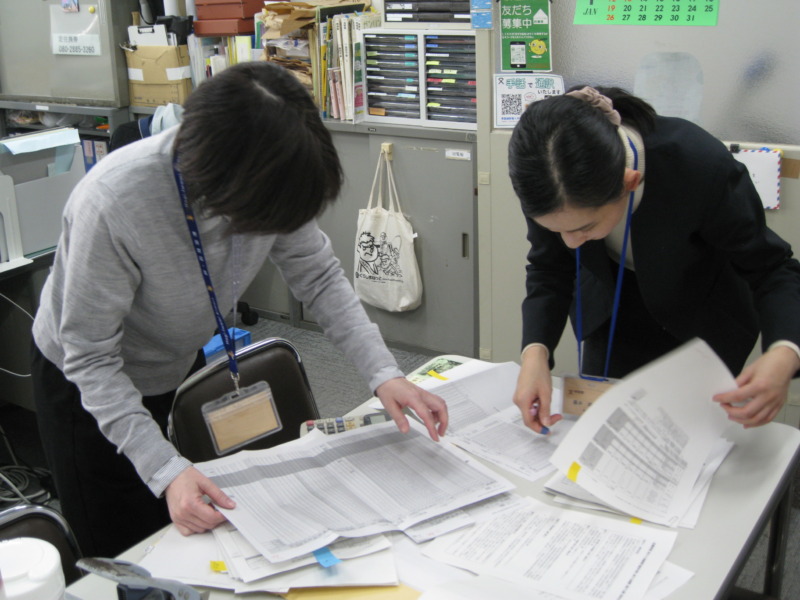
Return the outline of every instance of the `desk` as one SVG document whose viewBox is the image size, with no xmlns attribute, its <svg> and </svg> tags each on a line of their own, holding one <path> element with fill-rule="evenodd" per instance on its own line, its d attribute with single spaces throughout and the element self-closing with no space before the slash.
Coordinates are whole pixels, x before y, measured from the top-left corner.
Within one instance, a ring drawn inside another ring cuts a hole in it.
<svg viewBox="0 0 800 600">
<path fill-rule="evenodd" d="M 734 424 L 726 434 L 735 446 L 714 477 L 697 526 L 694 530 L 678 529 L 678 539 L 668 560 L 695 572 L 694 577 L 669 598 L 677 600 L 725 599 L 730 591 L 762 532 L 772 517 L 765 592 L 779 596 L 786 539 L 784 529 L 788 524 L 788 514 L 790 509 L 792 476 L 800 461 L 800 431 L 784 424 L 773 423 L 763 427 L 746 430 Z M 92 575 L 75 582 L 66 591 L 81 600 L 105 600 L 116 597 L 114 583 Z M 534 483 L 503 472 L 517 487 L 517 493 L 531 496 L 549 504 L 554 503 L 541 488 L 547 477 Z M 160 534 L 156 534 L 121 555 L 123 559 L 135 562 L 141 559 L 149 543 Z M 211 590 L 210 600 L 229 600 L 236 597 L 231 591 Z M 269 594 L 252 594 L 247 597 L 256 600 L 276 597 Z M 366 403 L 352 413 L 361 414 L 369 410 Z"/>
</svg>

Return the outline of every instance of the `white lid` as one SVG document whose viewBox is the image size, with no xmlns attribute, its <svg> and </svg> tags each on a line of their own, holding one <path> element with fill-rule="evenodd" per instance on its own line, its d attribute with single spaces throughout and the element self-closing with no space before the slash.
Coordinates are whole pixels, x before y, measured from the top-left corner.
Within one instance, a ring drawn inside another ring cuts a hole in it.
<svg viewBox="0 0 800 600">
<path fill-rule="evenodd" d="M 6 600 L 61 600 L 64 596 L 65 582 L 58 550 L 51 544 L 43 540 L 32 538 L 16 538 L 0 542 L 0 575 L 2 579 L 2 585 Z"/>
</svg>

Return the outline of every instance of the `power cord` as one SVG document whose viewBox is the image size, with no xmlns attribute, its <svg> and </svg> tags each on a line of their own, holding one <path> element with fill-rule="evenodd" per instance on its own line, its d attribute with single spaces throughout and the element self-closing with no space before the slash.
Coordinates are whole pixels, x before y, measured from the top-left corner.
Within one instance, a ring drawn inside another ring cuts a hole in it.
<svg viewBox="0 0 800 600">
<path fill-rule="evenodd" d="M 50 480 L 50 472 L 46 469 L 21 464 L 4 429 L 0 425 L 0 432 L 14 465 L 0 466 L 0 504 L 12 506 L 23 504 L 45 504 L 52 500 L 52 495 L 42 482 Z M 36 482 L 38 486 L 32 486 Z"/>
<path fill-rule="evenodd" d="M 0 292 L 0 297 L 8 302 L 21 311 L 26 315 L 33 321 L 34 317 L 26 310 L 18 304 Z M 0 371 L 16 377 L 23 378 L 27 378 L 31 376 L 31 373 L 25 374 L 19 374 L 1 367 L 0 366 Z"/>
</svg>

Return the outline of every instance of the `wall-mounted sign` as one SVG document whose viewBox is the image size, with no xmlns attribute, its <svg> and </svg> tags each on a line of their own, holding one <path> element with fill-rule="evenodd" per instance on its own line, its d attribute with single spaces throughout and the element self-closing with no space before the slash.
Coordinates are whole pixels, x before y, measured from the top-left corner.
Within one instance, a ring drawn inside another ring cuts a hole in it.
<svg viewBox="0 0 800 600">
<path fill-rule="evenodd" d="M 550 0 L 500 0 L 500 18 L 502 53 L 502 71 L 551 71 Z"/>
<path fill-rule="evenodd" d="M 544 74 L 521 74 L 495 75 L 495 92 L 494 96 L 495 108 L 495 118 L 494 123 L 496 128 L 514 127 L 527 107 L 533 102 L 564 93 L 564 84 L 563 79 L 560 75 Z"/>
</svg>

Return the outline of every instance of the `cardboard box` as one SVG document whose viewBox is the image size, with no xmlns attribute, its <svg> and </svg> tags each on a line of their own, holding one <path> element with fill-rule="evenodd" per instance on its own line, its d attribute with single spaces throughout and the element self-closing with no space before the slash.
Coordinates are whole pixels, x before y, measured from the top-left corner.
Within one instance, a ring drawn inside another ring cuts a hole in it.
<svg viewBox="0 0 800 600">
<path fill-rule="evenodd" d="M 247 19 L 227 19 L 205 20 L 198 20 L 194 22 L 194 33 L 198 36 L 222 36 L 249 35 L 255 32 L 255 19 L 251 17 Z"/>
<path fill-rule="evenodd" d="M 182 104 L 192 91 L 191 71 L 188 47 L 184 46 L 139 46 L 133 51 L 125 52 L 128 69 L 130 104 L 134 106 L 148 106 L 155 107 L 171 103 Z"/>
<path fill-rule="evenodd" d="M 228 19 L 252 19 L 256 13 L 261 12 L 265 5 L 263 0 L 195 0 L 196 18 L 195 22 L 199 20 Z"/>
</svg>

